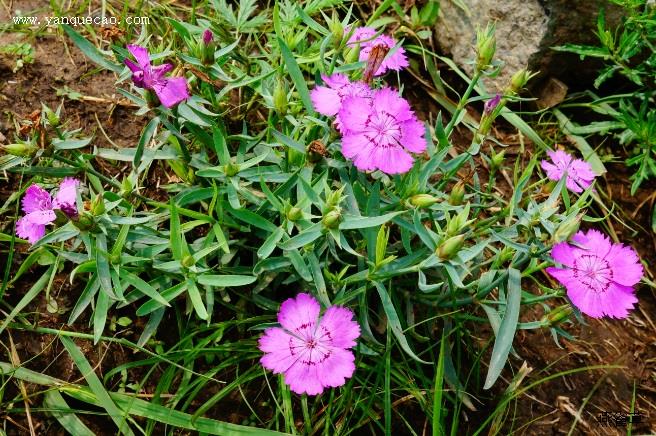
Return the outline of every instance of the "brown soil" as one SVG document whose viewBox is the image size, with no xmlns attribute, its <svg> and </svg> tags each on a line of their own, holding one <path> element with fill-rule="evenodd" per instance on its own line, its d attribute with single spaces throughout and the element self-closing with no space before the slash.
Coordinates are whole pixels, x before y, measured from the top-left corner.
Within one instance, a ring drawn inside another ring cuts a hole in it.
<svg viewBox="0 0 656 436">
<path fill-rule="evenodd" d="M 603 427 L 596 420 L 601 412 L 629 413 L 635 388 L 635 409 L 643 419 L 633 430 L 637 434 L 656 433 L 656 327 L 653 319 L 656 308 L 653 290 L 643 285 L 638 291 L 639 307 L 626 321 L 586 320 L 586 324 L 571 323 L 564 329 L 577 338 L 574 342 L 560 338 L 561 349 L 546 330 L 524 330 L 519 332 L 514 345 L 522 360 L 511 359 L 515 373 L 524 360 L 533 370 L 521 386 L 560 372 L 592 365 L 622 365 L 621 369 L 597 369 L 556 378 L 542 384 L 523 395 L 511 407 L 512 424 L 506 423 L 504 433 L 535 435 L 567 434 L 581 408 L 580 419 L 573 434 L 605 435 L 626 434 L 626 428 Z M 137 142 L 145 119 L 134 116 L 132 108 L 114 104 L 120 100 L 115 90 L 115 75 L 105 72 L 87 74 L 96 68 L 72 44 L 64 45 L 61 38 L 53 35 L 30 41 L 36 49 L 35 62 L 14 73 L 12 59 L 0 58 L 0 132 L 12 143 L 15 134 L 14 119 L 21 120 L 45 103 L 54 108 L 62 101 L 54 89 L 67 87 L 84 95 L 101 99 L 65 100 L 63 118 L 73 127 L 79 127 L 89 134 L 95 134 L 94 145 L 101 147 L 114 147 L 98 129 L 98 121 L 113 142 L 120 146 L 131 146 Z M 646 186 L 633 198 L 626 191 L 630 183 L 623 165 L 612 165 L 606 179 L 611 198 L 637 223 L 639 231 L 633 233 L 620 226 L 614 229 L 620 238 L 638 249 L 648 268 L 656 261 L 654 234 L 648 230 L 653 206 L 653 184 Z M 26 367 L 70 381 L 79 381 L 80 376 L 54 336 L 12 330 L 11 335 L 21 362 L 28 362 Z M 93 345 L 88 341 L 77 341 L 90 362 L 102 374 L 103 368 L 111 368 L 145 356 L 133 355 L 117 346 Z M 49 314 L 45 306 L 45 299 L 41 295 L 26 310 L 39 315 L 32 320 L 41 327 L 64 328 L 68 315 Z M 69 285 L 64 274 L 57 278 L 54 294 L 60 308 L 71 308 L 81 290 Z M 57 421 L 37 411 L 31 415 L 37 434 L 64 434 Z M 22 416 L 5 416 L 0 410 L 0 416 L 10 435 L 29 434 L 28 423 Z M 16 287 L 8 290 L 7 301 L 14 305 L 27 290 L 39 270 L 22 278 Z M 113 426 L 102 419 L 83 416 L 84 421 L 98 434 L 113 434 Z M 247 415 L 236 408 L 215 417 L 238 423 Z M 134 342 L 139 336 L 140 326 L 136 325 L 115 333 Z M 26 11 L 43 3 L 36 1 L 14 1 L 14 8 Z M 0 205 L 13 193 L 14 187 L 2 184 L 0 188 Z M 480 413 L 469 415 L 470 420 L 484 419 L 491 409 L 483 405 Z M 79 319 L 73 328 L 88 333 L 88 319 Z M 17 40 L 15 35 L 2 34 L 0 45 Z M 154 175 L 166 183 L 166 173 L 158 168 Z M 10 222 L 0 221 L 0 230 L 8 232 Z M 9 361 L 4 346 L 0 351 L 0 360 Z M 5 9 L 0 8 L 0 22 L 8 19 Z M 18 251 L 14 260 L 19 262 L 26 256 Z M 130 381 L 138 381 L 141 375 L 130 373 Z M 512 379 L 512 372 L 505 370 L 506 382 Z M 8 345 L 8 333 L 4 332 L 1 341 Z M 427 111 L 435 114 L 439 108 L 427 106 Z M 540 317 L 541 313 L 530 313 L 531 320 Z M 497 401 L 488 402 L 493 408 Z M 39 406 L 36 399 L 31 407 Z M 117 167 L 112 173 L 121 173 Z M 3 254 L 8 246 L 2 245 Z"/>
</svg>

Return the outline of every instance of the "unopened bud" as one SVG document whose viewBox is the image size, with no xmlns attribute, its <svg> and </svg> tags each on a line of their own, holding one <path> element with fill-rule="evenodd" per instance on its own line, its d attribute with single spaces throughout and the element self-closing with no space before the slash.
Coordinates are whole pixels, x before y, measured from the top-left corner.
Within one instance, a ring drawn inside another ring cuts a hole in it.
<svg viewBox="0 0 656 436">
<path fill-rule="evenodd" d="M 562 242 L 567 240 L 579 230 L 580 222 L 583 214 L 570 217 L 559 225 L 559 226 L 554 233 L 553 238 L 554 242 L 557 243 Z"/>
<path fill-rule="evenodd" d="M 133 187 L 132 183 L 128 177 L 124 177 L 121 184 L 121 196 L 125 197 L 126 196 L 130 195 L 132 193 Z"/>
<path fill-rule="evenodd" d="M 526 69 L 521 69 L 514 74 L 511 79 L 509 89 L 510 93 L 515 94 L 519 93 L 526 85 L 531 78 L 535 76 L 535 74 Z"/>
<path fill-rule="evenodd" d="M 283 78 L 278 78 L 273 94 L 273 101 L 275 110 L 282 116 L 286 114 L 288 106 L 288 94 L 287 87 L 285 82 Z"/>
<path fill-rule="evenodd" d="M 301 209 L 297 207 L 291 207 L 288 211 L 286 215 L 289 220 L 292 221 L 297 221 L 303 218 L 303 213 Z"/>
<path fill-rule="evenodd" d="M 58 115 L 51 109 L 46 105 L 42 103 L 42 110 L 49 124 L 53 127 L 58 127 L 60 124 L 60 119 Z"/>
<path fill-rule="evenodd" d="M 209 65 L 214 63 L 214 57 L 216 46 L 213 40 L 213 35 L 210 29 L 205 29 L 202 35 L 201 58 L 202 63 L 205 65 Z"/>
<path fill-rule="evenodd" d="M 188 255 L 183 258 L 181 263 L 185 268 L 189 268 L 195 265 L 195 260 L 192 255 Z"/>
<path fill-rule="evenodd" d="M 88 231 L 92 230 L 95 226 L 95 220 L 94 216 L 89 213 L 85 211 L 80 214 L 78 219 L 71 222 L 79 229 L 83 231 Z"/>
<path fill-rule="evenodd" d="M 568 319 L 573 312 L 573 308 L 569 305 L 563 305 L 553 309 L 542 318 L 542 322 L 548 326 L 553 326 L 558 324 L 564 320 Z"/>
<path fill-rule="evenodd" d="M 235 164 L 231 163 L 228 164 L 224 166 L 224 171 L 226 175 L 226 176 L 231 177 L 236 175 L 239 171 L 239 166 Z"/>
<path fill-rule="evenodd" d="M 465 237 L 463 234 L 459 235 L 453 236 L 441 243 L 438 247 L 436 251 L 437 256 L 443 260 L 453 259 L 464 245 Z"/>
<path fill-rule="evenodd" d="M 331 32 L 332 39 L 336 47 L 340 45 L 344 34 L 344 27 L 335 12 L 328 24 L 329 29 Z"/>
<path fill-rule="evenodd" d="M 332 229 L 336 228 L 341 220 L 341 214 L 339 210 L 333 209 L 323 216 L 322 221 L 323 226 L 328 229 Z"/>
<path fill-rule="evenodd" d="M 476 65 L 478 71 L 485 71 L 490 66 L 496 50 L 495 26 L 492 24 L 488 24 L 484 30 L 479 30 L 477 33 L 477 61 Z"/>
<path fill-rule="evenodd" d="M 435 197 L 429 194 L 418 194 L 413 196 L 409 200 L 410 204 L 416 207 L 425 208 L 429 207 L 434 204 L 438 202 L 438 198 Z"/>
<path fill-rule="evenodd" d="M 451 191 L 448 202 L 452 205 L 456 206 L 462 204 L 464 199 L 465 193 L 465 187 L 463 182 L 459 181 L 456 185 L 454 185 Z"/>
<path fill-rule="evenodd" d="M 11 144 L 0 145 L 0 147 L 5 153 L 16 156 L 25 157 L 29 157 L 34 156 L 38 150 L 38 146 L 31 141 L 23 142 Z"/>
<path fill-rule="evenodd" d="M 505 159 L 505 150 L 503 150 L 498 153 L 493 152 L 491 156 L 490 157 L 490 162 L 491 168 L 495 170 L 501 167 L 502 166 Z"/>
<path fill-rule="evenodd" d="M 354 63 L 359 61 L 360 45 L 361 44 L 353 44 L 355 45 L 350 45 L 345 49 L 344 53 L 344 57 L 347 64 Z"/>
<path fill-rule="evenodd" d="M 104 200 L 102 196 L 103 195 L 97 195 L 94 199 L 91 205 L 91 212 L 94 216 L 98 216 L 104 214 L 106 210 Z"/>
<path fill-rule="evenodd" d="M 501 100 L 501 94 L 496 94 L 496 96 L 489 100 L 484 104 L 484 115 L 488 115 L 491 114 L 498 105 Z"/>
</svg>

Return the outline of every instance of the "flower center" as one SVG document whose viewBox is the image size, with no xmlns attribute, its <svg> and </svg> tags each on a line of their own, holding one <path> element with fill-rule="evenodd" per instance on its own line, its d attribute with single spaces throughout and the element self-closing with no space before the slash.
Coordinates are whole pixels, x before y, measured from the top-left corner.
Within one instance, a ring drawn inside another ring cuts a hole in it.
<svg viewBox="0 0 656 436">
<path fill-rule="evenodd" d="M 597 293 L 606 292 L 613 278 L 613 272 L 607 260 L 593 255 L 583 255 L 575 260 L 574 269 L 574 277 L 578 279 L 585 286 Z"/>
<path fill-rule="evenodd" d="M 388 147 L 398 147 L 401 134 L 401 132 L 399 124 L 394 116 L 384 111 L 380 112 L 376 113 L 368 120 L 367 125 L 369 131 L 373 136 L 369 139 L 378 146 L 387 148 Z"/>
</svg>

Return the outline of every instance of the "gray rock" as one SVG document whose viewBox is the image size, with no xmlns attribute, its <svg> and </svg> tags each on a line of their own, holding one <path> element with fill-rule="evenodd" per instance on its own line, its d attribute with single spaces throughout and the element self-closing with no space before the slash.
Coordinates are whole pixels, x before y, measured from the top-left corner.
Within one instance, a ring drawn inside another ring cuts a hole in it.
<svg viewBox="0 0 656 436">
<path fill-rule="evenodd" d="M 469 61 L 475 58 L 476 29 L 485 27 L 488 22 L 496 22 L 497 50 L 495 58 L 504 62 L 504 66 L 498 77 L 484 79 L 489 91 L 500 91 L 505 87 L 514 72 L 526 66 L 533 71 L 540 71 L 540 78 L 555 77 L 567 83 L 594 73 L 599 64 L 589 62 L 581 64 L 576 55 L 553 51 L 551 47 L 567 43 L 596 44 L 597 39 L 595 35 L 598 13 L 602 7 L 606 9 L 607 21 L 614 24 L 619 22 L 621 10 L 609 4 L 607 0 L 442 0 L 440 16 L 436 26 L 436 39 L 442 50 L 450 54 L 456 62 L 471 74 L 474 65 Z"/>
</svg>

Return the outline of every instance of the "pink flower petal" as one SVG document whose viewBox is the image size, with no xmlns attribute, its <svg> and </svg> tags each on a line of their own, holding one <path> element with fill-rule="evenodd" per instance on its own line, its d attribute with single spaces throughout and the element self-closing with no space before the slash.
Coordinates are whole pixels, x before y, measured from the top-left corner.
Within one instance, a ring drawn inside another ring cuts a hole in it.
<svg viewBox="0 0 656 436">
<path fill-rule="evenodd" d="M 143 70 L 144 69 L 150 66 L 150 60 L 148 52 L 146 48 L 138 45 L 133 45 L 131 44 L 127 46 L 128 51 L 132 54 L 137 61 Z"/>
<path fill-rule="evenodd" d="M 364 97 L 349 97 L 344 99 L 342 106 L 339 112 L 340 123 L 342 124 L 342 128 L 348 131 L 360 132 L 365 129 L 367 121 L 372 111 L 370 100 Z"/>
<path fill-rule="evenodd" d="M 333 116 L 337 114 L 342 106 L 340 97 L 337 91 L 323 86 L 318 86 L 311 91 L 310 96 L 315 110 L 321 114 L 328 116 Z"/>
<path fill-rule="evenodd" d="M 16 234 L 21 238 L 26 239 L 32 244 L 36 243 L 40 239 L 45 235 L 45 225 L 35 223 L 31 221 L 25 217 L 21 217 L 16 223 Z"/>
<path fill-rule="evenodd" d="M 290 390 L 298 394 L 306 393 L 309 395 L 317 395 L 323 392 L 324 387 L 322 385 L 319 379 L 317 371 L 317 365 L 305 365 L 297 361 L 284 375 L 285 382 L 289 385 Z"/>
<path fill-rule="evenodd" d="M 309 334 L 313 334 L 317 323 L 320 310 L 320 305 L 310 294 L 300 293 L 297 297 L 288 299 L 282 303 L 278 316 L 278 320 L 282 327 L 291 332 L 298 334 L 301 338 L 305 338 Z"/>
<path fill-rule="evenodd" d="M 335 347 L 346 348 L 354 347 L 356 344 L 355 340 L 360 336 L 360 328 L 357 322 L 353 321 L 353 312 L 346 308 L 334 306 L 327 309 L 322 317 L 319 325 L 325 329 L 328 333 L 328 337 L 331 345 Z M 322 337 L 318 337 L 317 340 L 322 340 Z"/>
<path fill-rule="evenodd" d="M 299 340 L 283 330 L 282 328 L 269 328 L 265 330 L 265 334 L 259 339 L 259 349 L 265 353 L 260 361 L 264 367 L 271 370 L 275 373 L 281 373 L 287 371 L 298 359 L 297 355 L 292 354 L 290 346 L 298 345 Z"/>
<path fill-rule="evenodd" d="M 174 78 L 162 79 L 154 83 L 153 88 L 160 101 L 165 107 L 170 108 L 190 97 L 186 79 L 182 77 L 172 77 Z"/>
<path fill-rule="evenodd" d="M 411 119 L 401 124 L 401 144 L 409 151 L 415 153 L 422 153 L 426 150 L 427 144 L 424 136 L 425 132 L 425 128 L 423 123 L 416 119 Z"/>
<path fill-rule="evenodd" d="M 46 210 L 42 211 L 35 211 L 25 215 L 24 219 L 34 224 L 44 225 L 53 222 L 56 218 L 56 213 L 52 210 Z"/>
<path fill-rule="evenodd" d="M 52 200 L 50 194 L 46 190 L 35 184 L 33 184 L 26 190 L 25 195 L 22 201 L 22 208 L 25 213 L 29 213 L 39 211 L 48 210 L 52 208 Z"/>
<path fill-rule="evenodd" d="M 621 274 L 614 276 L 613 281 L 621 285 L 628 286 L 634 286 L 640 281 L 643 275 L 643 267 L 634 249 L 624 246 L 621 244 L 613 244 L 607 256 L 607 259 L 616 270 L 621 271 Z"/>
<path fill-rule="evenodd" d="M 317 377 L 322 386 L 327 387 L 338 387 L 344 385 L 347 379 L 351 377 L 355 370 L 355 355 L 350 351 L 338 348 L 331 351 L 333 352 L 331 354 L 321 365 L 317 366 Z"/>
<path fill-rule="evenodd" d="M 53 202 L 53 208 L 66 208 L 75 207 L 77 196 L 77 188 L 79 184 L 79 180 L 72 178 L 65 178 L 61 183 L 58 191 L 56 195 Z"/>
</svg>

